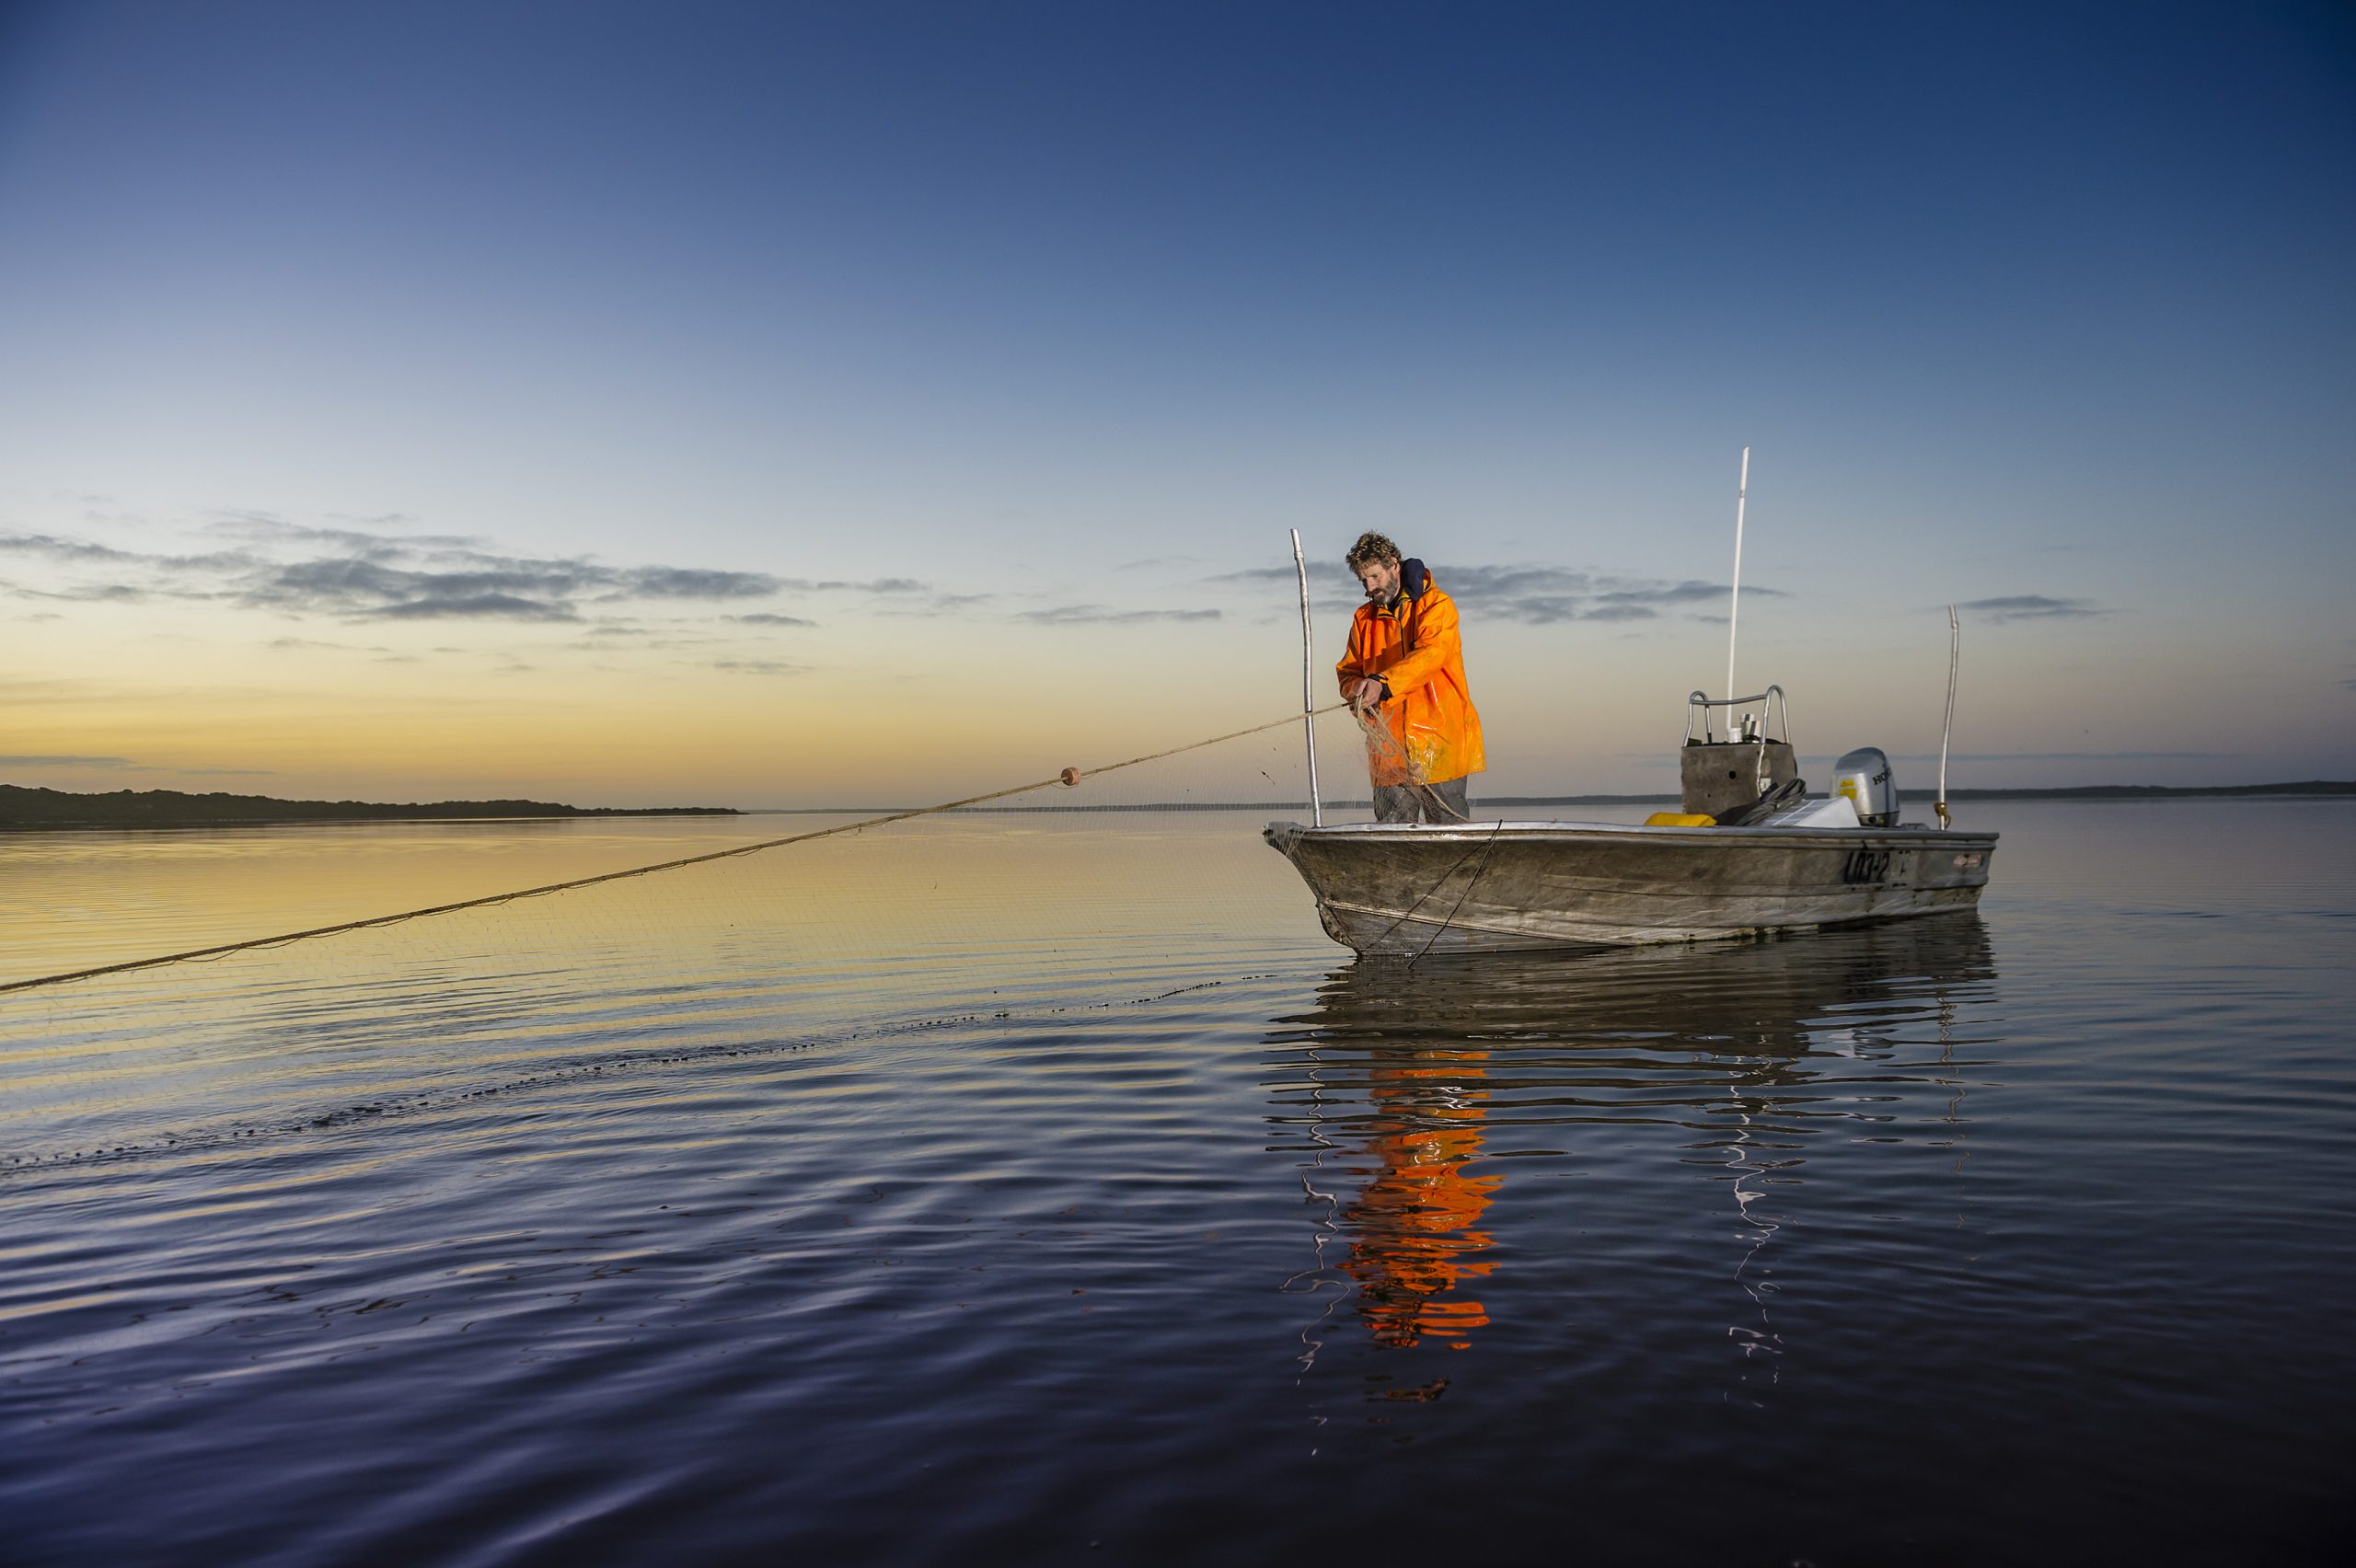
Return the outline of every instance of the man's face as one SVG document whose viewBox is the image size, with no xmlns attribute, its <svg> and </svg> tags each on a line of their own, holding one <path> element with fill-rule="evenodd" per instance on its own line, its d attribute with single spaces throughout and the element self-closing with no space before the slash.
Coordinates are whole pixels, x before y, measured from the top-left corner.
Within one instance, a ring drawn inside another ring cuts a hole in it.
<svg viewBox="0 0 2356 1568">
<path fill-rule="evenodd" d="M 1386 560 L 1369 560 L 1355 570 L 1369 600 L 1380 604 L 1388 604 L 1397 596 L 1400 590 L 1401 562 L 1395 559 Z"/>
</svg>

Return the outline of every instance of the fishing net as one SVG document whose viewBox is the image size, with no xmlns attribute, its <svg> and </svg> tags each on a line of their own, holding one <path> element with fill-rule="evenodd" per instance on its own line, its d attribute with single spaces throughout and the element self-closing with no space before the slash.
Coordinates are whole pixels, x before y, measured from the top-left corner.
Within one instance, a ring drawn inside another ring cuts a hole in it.
<svg viewBox="0 0 2356 1568">
<path fill-rule="evenodd" d="M 219 833 L 28 836 L 17 841 L 0 1004 L 0 1159 L 45 1159 L 75 1143 L 129 1149 L 283 1116 L 362 1116 L 559 1075 L 611 1072 L 677 1054 L 781 1049 L 953 1020 L 1120 1006 L 1285 963 L 1340 957 L 1319 929 L 1307 889 L 1260 837 L 1268 821 L 1308 819 L 1302 724 L 1299 717 L 1102 767 L 1086 764 L 940 807 L 716 817 L 326 825 Z M 1359 726 L 1338 709 L 1316 720 L 1331 821 L 1367 817 Z M 219 1104 L 214 1078 L 263 1104 Z M 387 1094 L 385 1061 L 398 1055 L 398 1093 Z"/>
</svg>

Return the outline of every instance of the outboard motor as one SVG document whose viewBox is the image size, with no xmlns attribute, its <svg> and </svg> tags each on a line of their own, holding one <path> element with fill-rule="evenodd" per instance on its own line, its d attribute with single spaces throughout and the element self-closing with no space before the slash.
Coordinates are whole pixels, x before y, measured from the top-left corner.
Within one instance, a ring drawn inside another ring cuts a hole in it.
<svg viewBox="0 0 2356 1568">
<path fill-rule="evenodd" d="M 1854 806 L 1862 824 L 1872 827 L 1898 826 L 1900 819 L 1900 799 L 1891 766 L 1881 749 L 1863 746 L 1844 754 L 1834 766 L 1832 793 L 1849 798 Z"/>
</svg>

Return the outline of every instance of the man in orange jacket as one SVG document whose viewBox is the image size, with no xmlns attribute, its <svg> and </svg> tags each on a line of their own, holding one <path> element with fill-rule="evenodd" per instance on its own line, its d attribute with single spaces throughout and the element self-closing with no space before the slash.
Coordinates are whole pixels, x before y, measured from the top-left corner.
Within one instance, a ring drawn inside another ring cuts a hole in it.
<svg viewBox="0 0 2356 1568">
<path fill-rule="evenodd" d="M 1367 730 L 1369 769 L 1378 822 L 1459 822 L 1469 820 L 1467 780 L 1484 767 L 1480 719 L 1470 698 L 1461 654 L 1457 607 L 1418 559 L 1402 559 L 1395 543 L 1378 532 L 1361 535 L 1345 558 L 1368 597 L 1355 614 L 1345 656 L 1336 666 L 1342 692 Z"/>
</svg>

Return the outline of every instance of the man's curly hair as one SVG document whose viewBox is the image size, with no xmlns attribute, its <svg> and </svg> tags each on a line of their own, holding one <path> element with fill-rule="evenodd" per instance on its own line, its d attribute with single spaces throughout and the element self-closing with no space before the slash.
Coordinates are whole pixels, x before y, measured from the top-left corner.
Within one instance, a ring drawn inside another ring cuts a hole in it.
<svg viewBox="0 0 2356 1568">
<path fill-rule="evenodd" d="M 1401 552 L 1393 541 L 1380 532 L 1369 531 L 1361 534 L 1345 556 L 1346 564 L 1354 573 L 1369 562 L 1398 562 L 1401 559 Z"/>
</svg>

